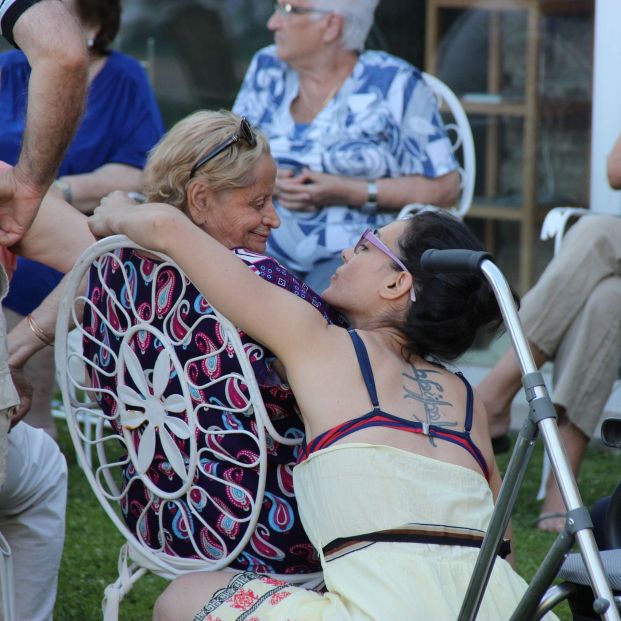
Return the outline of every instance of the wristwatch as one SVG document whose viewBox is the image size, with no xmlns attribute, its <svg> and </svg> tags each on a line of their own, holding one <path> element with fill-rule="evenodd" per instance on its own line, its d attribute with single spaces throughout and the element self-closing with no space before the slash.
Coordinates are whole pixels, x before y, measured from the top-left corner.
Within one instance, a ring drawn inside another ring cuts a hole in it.
<svg viewBox="0 0 621 621">
<path fill-rule="evenodd" d="M 369 181 L 367 184 L 367 202 L 361 206 L 360 211 L 363 213 L 370 215 L 375 214 L 377 211 L 378 204 L 377 199 L 377 185 L 375 181 Z"/>
</svg>

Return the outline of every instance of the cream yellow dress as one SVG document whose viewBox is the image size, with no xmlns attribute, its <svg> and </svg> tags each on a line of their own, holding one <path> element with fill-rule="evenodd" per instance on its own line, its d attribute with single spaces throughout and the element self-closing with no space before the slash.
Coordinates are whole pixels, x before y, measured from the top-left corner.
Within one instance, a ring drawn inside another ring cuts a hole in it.
<svg viewBox="0 0 621 621">
<path fill-rule="evenodd" d="M 196 617 L 197 621 L 456 621 L 479 549 L 470 547 L 406 542 L 365 542 L 325 556 L 322 549 L 336 539 L 405 527 L 433 531 L 477 534 L 486 529 L 493 509 L 492 494 L 484 477 L 472 470 L 391 447 L 356 443 L 341 443 L 315 452 L 294 469 L 294 481 L 301 519 L 309 537 L 321 556 L 327 592 L 322 594 L 251 574 L 242 574 L 233 579 L 228 588 L 218 592 Z M 508 620 L 526 587 L 525 581 L 501 558 L 496 560 L 477 620 L 496 621 Z M 545 619 L 551 621 L 557 617 L 550 613 Z"/>
</svg>

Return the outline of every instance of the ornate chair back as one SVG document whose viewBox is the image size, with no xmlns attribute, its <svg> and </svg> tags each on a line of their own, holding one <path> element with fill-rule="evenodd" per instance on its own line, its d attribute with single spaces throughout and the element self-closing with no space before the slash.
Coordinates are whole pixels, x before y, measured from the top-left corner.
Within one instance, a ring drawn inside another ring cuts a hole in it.
<svg viewBox="0 0 621 621">
<path fill-rule="evenodd" d="M 149 253 L 121 235 L 100 240 L 83 254 L 72 271 L 58 318 L 56 333 L 56 362 L 68 426 L 80 462 L 99 502 L 126 540 L 119 559 L 119 579 L 107 587 L 104 602 L 105 619 L 118 619 L 118 604 L 139 577 L 149 570 L 169 579 L 188 571 L 221 569 L 242 558 L 242 568 L 265 571 L 244 548 L 265 551 L 271 545 L 257 524 L 262 505 L 271 506 L 269 522 L 281 523 L 287 509 L 265 493 L 267 455 L 276 443 L 292 446 L 301 442 L 302 433 L 285 437 L 276 431 L 269 417 L 249 358 L 263 355 L 259 348 L 241 340 L 237 329 L 196 291 L 194 298 L 185 295 L 192 285 L 176 264 L 163 254 L 146 254 L 157 259 L 138 262 L 146 273 L 136 274 L 136 264 L 127 257 Z M 83 347 L 72 347 L 68 329 L 70 320 L 76 323 Z M 138 281 L 148 288 L 147 303 L 136 298 Z M 89 273 L 89 297 L 80 293 L 80 284 Z M 173 538 L 186 546 L 181 556 L 171 543 Z M 84 303 L 84 319 L 78 322 L 78 307 Z M 112 273 L 116 286 L 108 285 Z"/>
</svg>

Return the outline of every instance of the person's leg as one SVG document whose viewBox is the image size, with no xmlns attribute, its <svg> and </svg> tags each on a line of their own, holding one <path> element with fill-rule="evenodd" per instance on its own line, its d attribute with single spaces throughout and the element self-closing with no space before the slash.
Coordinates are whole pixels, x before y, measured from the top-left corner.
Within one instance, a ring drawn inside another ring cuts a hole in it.
<svg viewBox="0 0 621 621">
<path fill-rule="evenodd" d="M 183 575 L 171 582 L 157 600 L 153 612 L 153 621 L 192 621 L 197 614 L 219 589 L 226 588 L 234 574 L 223 571 L 213 572 L 196 572 Z"/>
<path fill-rule="evenodd" d="M 557 406 L 559 433 L 568 458 L 569 465 L 573 473 L 577 477 L 583 457 L 589 442 L 589 437 L 569 421 L 564 413 L 564 409 Z M 564 516 L 566 509 L 554 476 L 551 472 L 548 478 L 545 498 L 536 524 L 540 530 L 551 532 L 558 532 L 563 529 L 565 522 Z"/>
<path fill-rule="evenodd" d="M 41 428 L 56 440 L 57 432 L 51 410 L 51 405 L 55 384 L 54 348 L 46 346 L 30 358 L 25 367 L 26 375 L 33 386 L 32 402 L 27 420 L 30 425 L 36 428 Z M 17 313 L 5 308 L 8 328 L 12 329 L 23 317 Z"/>
<path fill-rule="evenodd" d="M 0 491 L 0 530 L 8 541 L 12 551 L 15 580 L 15 597 L 18 620 L 44 621 L 52 618 L 57 586 L 58 575 L 64 540 L 67 475 L 66 462 L 56 443 L 44 432 L 21 422 L 9 433 L 9 449 L 7 478 Z"/>
<path fill-rule="evenodd" d="M 524 297 L 520 317 L 528 339 L 553 358 L 564 335 L 590 297 L 598 283 L 609 276 L 621 276 L 621 218 L 615 216 L 589 215 L 581 218 L 568 232 L 558 253 L 549 264 L 534 287 Z"/>
<path fill-rule="evenodd" d="M 522 373 L 514 349 L 511 347 L 491 371 L 476 387 L 476 392 L 482 400 L 487 412 L 490 434 L 492 438 L 498 438 L 508 431 L 510 423 L 510 405 L 515 395 L 522 386 Z M 533 343 L 529 343 L 536 365 L 540 366 L 549 358 Z"/>
<path fill-rule="evenodd" d="M 547 360 L 554 358 L 562 338 L 584 306 L 599 282 L 610 276 L 621 274 L 621 217 L 592 215 L 581 218 L 568 232 L 559 253 L 550 263 L 534 287 L 524 296 L 520 312 L 520 318 L 538 366 Z M 521 372 L 514 353 L 511 348 L 476 389 L 485 404 L 490 422 L 490 432 L 493 438 L 498 437 L 508 429 L 510 421 L 508 407 L 521 384 Z"/>
<path fill-rule="evenodd" d="M 559 413 L 559 429 L 572 470 L 577 477 L 584 453 L 600 419 L 618 373 L 621 354 L 621 278 L 615 276 L 603 279 L 594 289 L 589 299 L 566 333 L 557 351 L 554 366 L 554 387 L 552 398 Z M 545 498 L 542 508 L 542 516 L 565 512 L 565 507 L 553 476 L 549 476 Z M 539 521 L 540 529 L 558 531 L 563 527 L 564 519 L 551 518 Z"/>
<path fill-rule="evenodd" d="M 584 307 L 565 334 L 555 356 L 553 382 L 554 388 L 552 396 L 553 402 L 564 408 L 569 421 L 578 428 L 588 437 L 592 436 L 612 390 L 613 385 L 618 376 L 621 357 L 621 277 L 614 276 L 605 279 L 598 283 Z"/>
</svg>

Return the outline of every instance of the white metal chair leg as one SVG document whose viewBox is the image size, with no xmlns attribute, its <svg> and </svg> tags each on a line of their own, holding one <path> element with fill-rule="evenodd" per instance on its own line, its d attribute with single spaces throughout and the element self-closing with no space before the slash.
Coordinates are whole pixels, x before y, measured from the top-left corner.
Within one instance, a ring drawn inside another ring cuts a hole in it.
<svg viewBox="0 0 621 621">
<path fill-rule="evenodd" d="M 15 621 L 16 617 L 14 595 L 14 584 L 13 565 L 11 549 L 5 537 L 0 532 L 0 592 L 2 599 L 2 611 L 4 621 Z"/>
<path fill-rule="evenodd" d="M 115 582 L 107 586 L 104 592 L 104 597 L 102 603 L 103 621 L 118 621 L 120 603 L 126 594 L 131 590 L 133 586 L 141 577 L 147 573 L 148 569 L 144 567 L 140 567 L 135 563 L 129 564 L 129 553 L 128 546 L 126 543 L 121 549 L 119 556 L 118 563 L 119 576 Z"/>
</svg>

